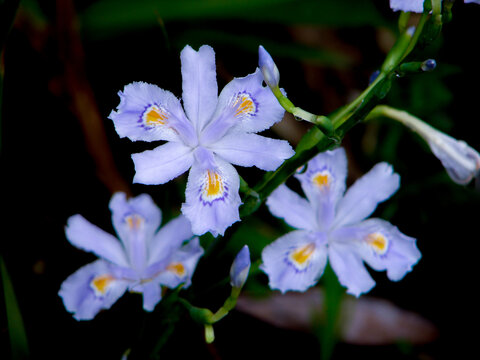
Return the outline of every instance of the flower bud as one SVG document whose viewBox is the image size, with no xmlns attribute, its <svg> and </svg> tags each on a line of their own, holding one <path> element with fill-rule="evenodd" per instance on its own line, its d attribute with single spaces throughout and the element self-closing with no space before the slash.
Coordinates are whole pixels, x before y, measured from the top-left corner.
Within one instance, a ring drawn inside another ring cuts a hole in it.
<svg viewBox="0 0 480 360">
<path fill-rule="evenodd" d="M 280 76 L 279 71 L 272 58 L 269 53 L 265 50 L 263 46 L 259 45 L 259 66 L 263 75 L 265 81 L 270 88 L 277 88 L 279 85 L 279 78 Z"/>
<path fill-rule="evenodd" d="M 382 114 L 391 118 L 399 121 L 418 134 L 427 141 L 432 152 L 442 163 L 451 179 L 456 183 L 462 185 L 468 184 L 473 178 L 478 176 L 480 172 L 480 154 L 465 142 L 454 138 L 436 129 L 419 119 L 405 112 L 394 109 L 387 106 L 379 106 Z"/>
<path fill-rule="evenodd" d="M 426 59 L 421 65 L 421 70 L 426 72 L 431 71 L 433 71 L 436 67 L 436 61 L 433 59 Z"/>
<path fill-rule="evenodd" d="M 232 286 L 238 288 L 242 288 L 245 283 L 248 276 L 249 271 L 251 263 L 249 249 L 246 244 L 237 255 L 231 267 L 230 273 L 230 277 L 231 281 L 230 282 Z"/>
<path fill-rule="evenodd" d="M 433 132 L 426 137 L 432 151 L 435 155 L 442 163 L 450 177 L 455 183 L 462 185 L 468 184 L 474 177 L 478 176 L 480 169 L 480 154 L 472 148 L 465 142 L 451 137 L 432 128 Z"/>
</svg>

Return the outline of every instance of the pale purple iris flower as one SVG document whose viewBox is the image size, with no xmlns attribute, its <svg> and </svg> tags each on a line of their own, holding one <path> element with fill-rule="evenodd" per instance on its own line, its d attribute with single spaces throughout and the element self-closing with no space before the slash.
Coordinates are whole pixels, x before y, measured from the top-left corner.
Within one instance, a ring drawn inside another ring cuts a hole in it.
<svg viewBox="0 0 480 360">
<path fill-rule="evenodd" d="M 118 134 L 131 140 L 155 141 L 160 140 L 168 141 L 152 150 L 132 155 L 136 172 L 133 182 L 145 184 L 164 184 L 190 169 L 186 190 L 186 200 L 182 207 L 183 214 L 191 221 L 193 233 L 199 235 L 209 231 L 215 236 L 223 233 L 230 225 L 239 220 L 239 206 L 241 202 L 239 194 L 239 176 L 232 164 L 247 167 L 254 166 L 267 171 L 275 170 L 286 159 L 295 153 L 287 141 L 268 138 L 254 134 L 269 128 L 282 119 L 284 111 L 268 87 L 262 86 L 263 77 L 260 70 L 243 78 L 235 78 L 218 94 L 216 76 L 215 55 L 212 48 L 204 45 L 197 52 L 187 45 L 181 52 L 181 67 L 183 82 L 182 104 L 172 93 L 150 84 L 138 82 L 127 85 L 119 95 L 121 99 L 117 109 L 110 114 Z"/>
<path fill-rule="evenodd" d="M 318 155 L 308 163 L 307 170 L 302 174 L 296 175 L 307 198 L 302 197 L 284 185 L 277 188 L 267 200 L 267 205 L 272 214 L 285 220 L 288 224 L 297 229 L 283 236 L 264 248 L 262 255 L 262 269 L 268 275 L 270 288 L 283 292 L 291 290 L 303 291 L 316 284 L 323 273 L 328 260 L 342 285 L 346 287 L 348 293 L 357 296 L 372 289 L 375 284 L 365 266 L 364 262 L 377 271 L 385 270 L 389 279 L 395 281 L 402 279 L 420 259 L 421 255 L 416 246 L 416 240 L 401 233 L 395 226 L 384 220 L 376 218 L 367 219 L 375 209 L 377 204 L 389 198 L 399 188 L 399 177 L 388 163 L 380 163 L 376 165 L 346 191 L 347 160 L 343 148 Z"/>
<path fill-rule="evenodd" d="M 390 7 L 395 11 L 413 12 L 418 13 L 423 13 L 424 9 L 424 1 L 426 0 L 390 0 Z M 480 0 L 464 0 L 465 3 L 475 3 L 480 4 Z"/>
<path fill-rule="evenodd" d="M 125 193 L 115 193 L 110 202 L 110 209 L 112 213 L 112 222 L 118 238 L 92 224 L 79 214 L 69 217 L 66 228 L 66 237 L 71 244 L 83 250 L 94 253 L 99 259 L 81 268 L 71 275 L 62 283 L 59 293 L 67 310 L 78 320 L 92 320 L 101 310 L 110 308 L 126 291 L 141 293 L 143 297 L 143 309 L 151 312 L 162 297 L 162 285 L 173 289 L 181 284 L 187 288 L 191 283 L 191 279 L 197 263 L 203 252 L 197 237 L 193 237 L 189 221 L 182 215 L 170 221 L 160 229 L 161 212 L 147 193 L 127 200 Z"/>
</svg>

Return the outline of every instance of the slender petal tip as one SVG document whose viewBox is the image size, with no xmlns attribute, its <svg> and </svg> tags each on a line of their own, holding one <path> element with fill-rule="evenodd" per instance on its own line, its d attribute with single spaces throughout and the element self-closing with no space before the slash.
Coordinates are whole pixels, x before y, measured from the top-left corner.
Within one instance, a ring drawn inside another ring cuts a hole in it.
<svg viewBox="0 0 480 360">
<path fill-rule="evenodd" d="M 249 249 L 246 244 L 240 251 L 237 255 L 231 267 L 230 274 L 230 282 L 233 287 L 242 288 L 245 283 L 247 279 L 251 263 Z"/>
<path fill-rule="evenodd" d="M 279 85 L 279 80 L 280 76 L 279 71 L 272 58 L 269 53 L 265 50 L 263 46 L 259 45 L 259 66 L 263 75 L 265 81 L 270 88 L 277 88 Z"/>
</svg>

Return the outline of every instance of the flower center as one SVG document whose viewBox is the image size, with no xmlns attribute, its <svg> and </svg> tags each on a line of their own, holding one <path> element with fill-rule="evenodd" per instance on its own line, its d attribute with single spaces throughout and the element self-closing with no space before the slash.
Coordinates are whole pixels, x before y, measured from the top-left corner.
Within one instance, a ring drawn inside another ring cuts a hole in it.
<svg viewBox="0 0 480 360">
<path fill-rule="evenodd" d="M 290 252 L 289 257 L 289 258 L 292 263 L 298 270 L 302 270 L 306 268 L 310 262 L 310 259 L 313 254 L 315 250 L 315 246 L 312 242 L 308 244 L 297 248 Z"/>
<path fill-rule="evenodd" d="M 382 255 L 386 253 L 388 249 L 389 243 L 388 239 L 380 233 L 376 232 L 377 233 L 372 233 L 367 235 L 366 237 L 366 241 L 367 243 L 377 254 Z"/>
<path fill-rule="evenodd" d="M 103 296 L 106 294 L 112 283 L 115 279 L 110 275 L 109 274 L 105 274 L 103 275 L 99 275 L 94 278 L 90 283 L 90 287 L 94 290 L 96 296 Z"/>
</svg>

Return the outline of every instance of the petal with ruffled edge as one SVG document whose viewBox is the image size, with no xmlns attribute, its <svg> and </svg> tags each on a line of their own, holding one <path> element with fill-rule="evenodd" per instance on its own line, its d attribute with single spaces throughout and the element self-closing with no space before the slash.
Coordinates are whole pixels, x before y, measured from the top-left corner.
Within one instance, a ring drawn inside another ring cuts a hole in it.
<svg viewBox="0 0 480 360">
<path fill-rule="evenodd" d="M 390 6 L 392 10 L 397 11 L 410 12 L 423 13 L 424 8 L 423 6 L 424 0 L 390 0 Z"/>
<path fill-rule="evenodd" d="M 287 223 L 295 228 L 299 229 L 315 231 L 317 230 L 317 224 L 311 204 L 307 200 L 288 188 L 286 185 L 282 184 L 268 197 L 266 204 L 273 215 L 280 218 L 283 218 Z"/>
<path fill-rule="evenodd" d="M 351 294 L 357 297 L 361 294 L 370 291 L 375 285 L 375 281 L 373 280 L 365 267 L 356 247 L 357 244 L 345 243 L 337 241 L 330 243 L 328 254 L 329 262 L 332 268 L 336 274 L 341 285 L 347 288 L 347 293 Z"/>
<path fill-rule="evenodd" d="M 162 89 L 155 85 L 142 82 L 135 82 L 125 86 L 124 91 L 119 93 L 121 101 L 116 111 L 112 111 L 109 117 L 114 123 L 116 130 L 120 137 L 127 137 L 133 141 L 141 140 L 146 141 L 164 140 L 171 141 L 180 141 L 182 140 L 191 141 L 194 134 L 193 128 L 186 117 L 184 113 L 179 100 L 170 92 Z"/>
<path fill-rule="evenodd" d="M 210 46 L 204 45 L 197 52 L 187 45 L 182 51 L 180 56 L 181 60 L 182 84 L 183 93 L 182 97 L 185 110 L 187 116 L 193 124 L 197 131 L 201 130 L 208 122 L 213 114 L 217 105 L 218 88 L 216 78 L 215 52 Z"/>
<path fill-rule="evenodd" d="M 369 219 L 358 224 L 352 226 L 339 229 L 332 233 L 331 237 L 338 241 L 360 244 L 356 249 L 358 249 L 358 253 L 362 258 L 366 262 L 374 269 L 378 271 L 386 270 L 388 278 L 393 281 L 397 281 L 403 278 L 421 258 L 421 254 L 416 245 L 416 239 L 405 235 L 398 230 L 399 229 L 386 221 L 379 219 Z"/>
<path fill-rule="evenodd" d="M 226 85 L 220 94 L 217 107 L 211 121 L 202 133 L 202 139 L 203 143 L 209 144 L 214 142 L 221 138 L 230 128 L 240 132 L 254 133 L 262 131 L 269 128 L 276 123 L 282 120 L 285 111 L 281 106 L 269 88 L 262 86 L 263 77 L 259 69 L 254 73 L 242 78 L 236 78 Z"/>
<path fill-rule="evenodd" d="M 161 272 L 156 278 L 155 281 L 170 288 L 175 288 L 183 283 L 183 288 L 186 288 L 191 285 L 191 280 L 195 270 L 198 261 L 204 252 L 202 247 L 200 246 L 199 239 L 195 237 L 172 255 L 165 271 Z"/>
<path fill-rule="evenodd" d="M 377 164 L 367 173 L 355 182 L 347 191 L 344 197 L 339 201 L 333 226 L 335 229 L 347 225 L 354 224 L 363 220 L 369 216 L 376 208 L 379 203 L 384 201 L 393 195 L 399 187 L 400 181 L 400 176 L 393 172 L 392 166 L 384 162 Z"/>
<path fill-rule="evenodd" d="M 111 264 L 103 260 L 98 260 L 94 262 L 84 266 L 68 277 L 62 284 L 59 293 L 67 310 L 72 313 L 75 319 L 80 320 L 90 320 L 94 318 L 100 310 L 108 309 L 126 292 L 129 282 L 115 278 L 112 274 Z"/>
<path fill-rule="evenodd" d="M 77 214 L 69 218 L 65 230 L 67 240 L 73 245 L 78 248 L 86 251 L 95 253 L 97 256 L 123 267 L 129 267 L 129 263 L 123 248 L 119 240 L 115 237 L 89 222 L 82 216 Z"/>
<path fill-rule="evenodd" d="M 311 232 L 302 230 L 298 230 L 289 233 L 279 238 L 269 245 L 265 247 L 262 253 L 262 262 L 261 269 L 268 275 L 270 288 L 279 290 L 283 293 L 290 290 L 297 291 L 303 291 L 316 284 L 323 273 L 327 260 L 326 237 L 324 234 L 320 233 L 315 234 Z"/>
<path fill-rule="evenodd" d="M 266 171 L 272 171 L 276 169 L 282 164 L 284 160 L 294 155 L 294 151 L 287 141 L 268 138 L 256 134 L 252 134 L 237 132 L 231 132 L 225 136 L 210 147 L 214 153 L 220 156 L 225 160 L 233 164 L 246 167 L 255 166 Z"/>
<path fill-rule="evenodd" d="M 335 207 L 345 191 L 347 171 L 347 160 L 344 148 L 339 148 L 332 151 L 327 151 L 319 154 L 308 162 L 306 172 L 295 176 L 301 183 L 303 190 L 314 210 L 318 228 L 324 230 L 329 229 L 335 217 Z"/>
<path fill-rule="evenodd" d="M 192 225 L 192 230 L 195 235 L 202 235 L 209 230 L 214 236 L 223 235 L 225 230 L 235 222 L 240 220 L 239 213 L 239 208 L 241 201 L 238 191 L 240 182 L 238 173 L 232 165 L 217 157 L 215 159 L 217 167 L 213 169 L 206 169 L 196 162 L 193 165 L 190 171 L 186 189 L 186 201 L 182 206 L 182 212 L 190 221 Z"/>
<path fill-rule="evenodd" d="M 180 143 L 169 142 L 154 149 L 131 155 L 134 162 L 136 171 L 133 182 L 149 185 L 163 184 L 177 177 L 185 172 L 192 166 L 194 159 L 192 149 Z"/>
</svg>

